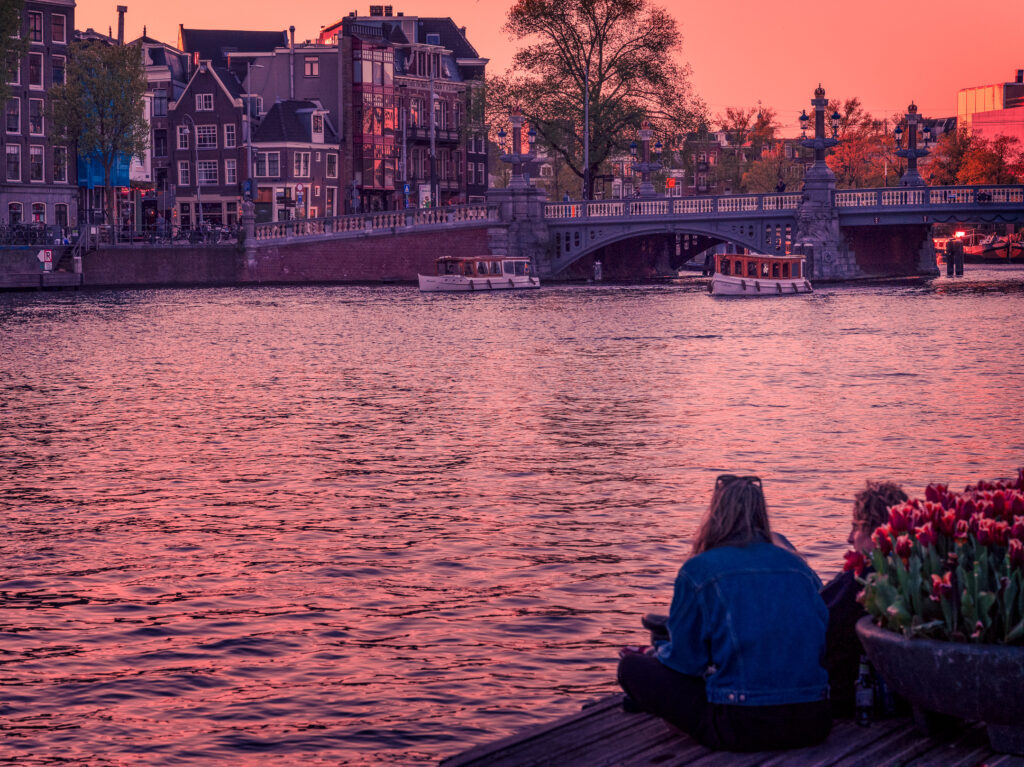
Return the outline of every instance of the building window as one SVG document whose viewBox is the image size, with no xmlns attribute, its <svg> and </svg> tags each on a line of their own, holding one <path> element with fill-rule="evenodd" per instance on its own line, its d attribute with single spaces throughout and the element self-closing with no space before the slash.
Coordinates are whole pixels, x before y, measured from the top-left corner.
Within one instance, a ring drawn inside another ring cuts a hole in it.
<svg viewBox="0 0 1024 767">
<path fill-rule="evenodd" d="M 324 120 L 323 115 L 313 115 L 312 120 L 312 130 L 314 134 L 323 134 L 324 130 Z"/>
<path fill-rule="evenodd" d="M 43 24 L 43 18 L 42 13 L 34 12 L 27 13 L 29 24 L 29 33 L 28 38 L 30 42 L 43 42 L 42 28 Z"/>
<path fill-rule="evenodd" d="M 310 173 L 310 152 L 295 152 L 293 158 L 293 177 L 309 177 Z"/>
<path fill-rule="evenodd" d="M 6 148 L 6 156 L 7 160 L 6 167 L 6 179 L 10 181 L 21 181 L 20 152 L 20 146 L 15 144 L 8 144 Z"/>
<path fill-rule="evenodd" d="M 314 186 L 313 195 L 315 197 L 320 197 L 321 195 L 321 187 L 317 185 L 318 186 Z"/>
<path fill-rule="evenodd" d="M 6 131 L 9 133 L 20 133 L 20 110 L 21 100 L 16 97 L 11 97 L 6 104 Z"/>
<path fill-rule="evenodd" d="M 29 133 L 33 135 L 44 135 L 43 109 L 43 99 L 29 99 Z"/>
<path fill-rule="evenodd" d="M 197 163 L 197 184 L 215 185 L 218 184 L 218 164 L 216 160 L 202 160 Z"/>
<path fill-rule="evenodd" d="M 53 14 L 51 17 L 51 22 L 52 42 L 57 43 L 67 43 L 66 26 L 66 17 L 61 14 Z"/>
<path fill-rule="evenodd" d="M 232 148 L 236 147 L 236 125 L 232 123 L 224 124 L 224 148 Z"/>
<path fill-rule="evenodd" d="M 9 219 L 9 225 L 15 225 L 20 223 L 22 219 L 22 204 L 17 202 L 11 202 L 8 207 Z"/>
<path fill-rule="evenodd" d="M 237 184 L 237 161 L 234 159 L 225 159 L 225 184 Z"/>
<path fill-rule="evenodd" d="M 177 148 L 180 150 L 185 150 L 189 149 L 189 129 L 187 125 L 179 125 L 177 128 Z"/>
<path fill-rule="evenodd" d="M 477 165 L 479 181 L 478 183 L 483 184 L 487 184 L 486 167 L 486 163 L 478 163 Z"/>
<path fill-rule="evenodd" d="M 29 151 L 30 169 L 29 180 L 34 182 L 36 181 L 40 182 L 44 180 L 44 165 L 43 158 L 44 150 L 42 146 L 30 146 Z"/>
<path fill-rule="evenodd" d="M 158 90 L 154 92 L 153 99 L 153 115 L 160 117 L 167 116 L 168 102 L 167 92 L 163 90 Z"/>
<path fill-rule="evenodd" d="M 31 206 L 31 215 L 33 223 L 45 223 L 46 219 L 46 208 L 45 203 L 33 203 Z"/>
<path fill-rule="evenodd" d="M 475 184 L 475 163 L 470 162 L 467 166 L 467 182 L 470 186 Z"/>
<path fill-rule="evenodd" d="M 185 187 L 190 186 L 191 182 L 190 179 L 190 167 L 188 161 L 178 161 L 178 185 Z"/>
<path fill-rule="evenodd" d="M 30 53 L 28 57 L 29 63 L 29 78 L 28 85 L 32 88 L 43 88 L 43 55 L 40 53 Z"/>
<path fill-rule="evenodd" d="M 13 63 L 13 70 L 9 84 L 14 85 L 19 85 L 21 81 L 20 77 L 21 69 L 21 60 L 19 56 Z"/>
<path fill-rule="evenodd" d="M 338 178 L 338 154 L 328 153 L 326 157 L 326 176 L 329 178 Z"/>
<path fill-rule="evenodd" d="M 280 157 L 279 152 L 260 152 L 256 154 L 255 167 L 255 175 L 259 177 L 276 178 L 280 176 Z"/>
<path fill-rule="evenodd" d="M 203 93 L 201 94 L 195 94 L 195 107 L 196 111 L 213 111 L 213 93 Z"/>
<path fill-rule="evenodd" d="M 166 129 L 156 129 L 154 132 L 154 157 L 163 158 L 167 156 L 167 133 Z"/>
<path fill-rule="evenodd" d="M 52 84 L 64 84 L 66 79 L 66 57 L 53 55 L 51 58 Z"/>
<path fill-rule="evenodd" d="M 540 167 L 540 177 L 553 177 L 553 168 L 549 165 L 545 164 Z"/>
<path fill-rule="evenodd" d="M 238 224 L 238 202 L 226 202 L 226 213 L 225 224 L 230 227 Z"/>
<path fill-rule="evenodd" d="M 68 204 L 58 203 L 55 206 L 55 222 L 58 226 L 66 228 L 69 224 Z"/>
<path fill-rule="evenodd" d="M 196 127 L 197 141 L 197 149 L 213 149 L 217 148 L 217 126 L 213 125 L 200 125 Z"/>
<path fill-rule="evenodd" d="M 54 147 L 53 162 L 53 180 L 56 182 L 67 182 L 67 149 L 64 147 Z"/>
<path fill-rule="evenodd" d="M 319 77 L 319 57 L 306 57 L 304 60 L 304 77 Z"/>
</svg>

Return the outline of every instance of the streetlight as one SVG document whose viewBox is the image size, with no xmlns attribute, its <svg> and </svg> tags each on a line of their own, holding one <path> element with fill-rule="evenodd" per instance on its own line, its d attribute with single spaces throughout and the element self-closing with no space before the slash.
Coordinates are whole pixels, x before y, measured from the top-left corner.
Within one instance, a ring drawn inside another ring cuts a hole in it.
<svg viewBox="0 0 1024 767">
<path fill-rule="evenodd" d="M 642 123 L 638 135 L 641 140 L 642 154 L 642 162 L 634 163 L 632 167 L 634 171 L 641 173 L 641 184 L 639 188 L 640 197 L 656 197 L 656 192 L 650 179 L 651 173 L 661 170 L 662 166 L 659 162 L 651 162 L 651 140 L 653 136 L 653 131 L 649 122 L 646 118 Z M 636 141 L 630 144 L 631 155 L 636 156 Z M 662 146 L 659 140 L 655 147 L 655 151 L 660 156 Z"/>
<path fill-rule="evenodd" d="M 194 146 L 195 158 L 195 173 L 197 206 L 197 221 L 198 227 L 201 231 L 203 224 L 203 217 L 201 197 L 201 186 L 198 165 L 198 136 L 195 121 L 189 114 L 184 114 L 183 118 L 189 122 L 192 126 L 191 139 Z M 187 128 L 186 129 L 186 135 L 190 135 Z"/>
<path fill-rule="evenodd" d="M 832 134 L 832 138 L 826 138 L 826 125 L 825 110 L 828 104 L 824 90 L 820 84 L 814 93 L 815 98 L 811 102 L 814 109 L 814 138 L 806 138 L 806 133 L 811 119 L 804 110 L 799 118 L 801 127 L 803 146 L 814 149 L 815 154 L 813 166 L 807 171 L 806 180 L 815 180 L 834 181 L 835 176 L 825 161 L 825 150 L 839 143 L 838 136 L 841 118 L 837 111 L 833 112 L 829 119 Z"/>
<path fill-rule="evenodd" d="M 253 64 L 250 58 L 247 62 L 246 93 L 246 115 L 247 137 L 247 180 L 249 183 L 249 189 L 246 197 L 251 200 L 253 196 L 254 177 L 252 127 L 251 69 L 265 68 L 260 64 Z"/>
<path fill-rule="evenodd" d="M 896 155 L 907 159 L 907 169 L 899 181 L 901 186 L 923 186 L 926 185 L 917 168 L 917 159 L 929 154 L 927 147 L 931 140 L 931 130 L 926 126 L 922 132 L 923 148 L 917 148 L 917 127 L 920 121 L 918 113 L 918 107 L 912 102 L 908 107 L 906 116 L 907 128 L 907 148 L 903 150 L 902 145 L 903 131 L 901 125 L 893 132 L 897 148 Z"/>
<path fill-rule="evenodd" d="M 529 152 L 522 153 L 522 128 L 524 120 L 520 107 L 515 106 L 509 117 L 512 128 L 512 151 L 501 156 L 501 160 L 513 166 L 513 174 L 509 184 L 509 188 L 525 189 L 529 187 L 525 173 L 525 164 L 535 158 L 532 150 L 537 134 L 532 125 L 527 134 Z M 503 143 L 507 134 L 503 129 L 498 132 L 499 140 Z"/>
</svg>

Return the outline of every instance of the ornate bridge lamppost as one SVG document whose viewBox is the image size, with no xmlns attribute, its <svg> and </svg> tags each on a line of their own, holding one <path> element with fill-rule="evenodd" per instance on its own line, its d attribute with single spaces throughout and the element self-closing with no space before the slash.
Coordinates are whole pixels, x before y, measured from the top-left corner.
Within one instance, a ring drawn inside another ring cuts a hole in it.
<svg viewBox="0 0 1024 767">
<path fill-rule="evenodd" d="M 536 140 L 536 130 L 531 127 L 527 133 L 529 148 L 529 152 L 522 153 L 522 128 L 524 120 L 520 109 L 517 105 L 510 114 L 510 122 L 512 126 L 512 152 L 501 156 L 501 160 L 512 165 L 512 175 L 508 188 L 524 189 L 529 187 L 526 177 L 524 165 L 535 158 L 532 148 Z M 498 132 L 498 137 L 503 146 L 507 134 L 503 129 Z"/>
<path fill-rule="evenodd" d="M 825 97 L 825 91 L 820 84 L 814 93 L 815 98 L 811 101 L 814 111 L 814 138 L 807 138 L 807 131 L 810 118 L 804 110 L 799 118 L 802 132 L 802 145 L 814 149 L 815 153 L 814 163 L 807 173 L 807 179 L 834 180 L 834 173 L 829 169 L 825 160 L 825 150 L 838 144 L 838 131 L 841 118 L 837 111 L 828 118 L 833 138 L 827 138 L 825 134 L 825 112 L 828 103 Z"/>
<path fill-rule="evenodd" d="M 927 185 L 917 170 L 917 158 L 929 155 L 928 145 L 931 141 L 931 127 L 925 126 L 922 132 L 923 148 L 917 148 L 917 127 L 921 119 L 918 114 L 918 107 L 912 102 L 908 107 L 906 116 L 907 126 L 907 149 L 902 149 L 903 130 L 902 126 L 897 126 L 894 135 L 897 148 L 896 155 L 907 159 L 908 164 L 906 171 L 900 179 L 900 185 L 912 187 Z"/>
<path fill-rule="evenodd" d="M 657 194 L 650 178 L 651 173 L 662 169 L 660 162 L 651 163 L 651 146 L 650 142 L 653 137 L 653 132 L 649 122 L 645 119 L 642 123 L 638 135 L 641 140 L 642 161 L 638 163 L 634 162 L 631 167 L 636 172 L 641 173 L 641 184 L 638 191 L 641 197 L 653 197 Z M 662 145 L 659 140 L 654 146 L 654 153 L 660 157 L 662 150 Z M 637 154 L 637 146 L 635 141 L 630 143 L 630 152 L 634 158 Z"/>
</svg>

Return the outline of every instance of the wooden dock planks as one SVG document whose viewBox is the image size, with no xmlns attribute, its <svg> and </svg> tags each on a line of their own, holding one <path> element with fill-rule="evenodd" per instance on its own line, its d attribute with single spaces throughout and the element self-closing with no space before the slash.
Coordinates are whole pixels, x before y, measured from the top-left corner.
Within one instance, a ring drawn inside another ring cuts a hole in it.
<svg viewBox="0 0 1024 767">
<path fill-rule="evenodd" d="M 745 754 L 711 751 L 656 717 L 623 712 L 620 694 L 597 701 L 578 713 L 491 743 L 481 745 L 441 761 L 442 767 L 726 767 L 896 767 L 1024 767 L 1024 757 L 997 754 L 991 750 L 982 726 L 971 726 L 953 733 L 945 740 L 930 739 L 915 730 L 910 719 L 886 720 L 862 728 L 847 720 L 837 721 L 828 739 L 820 745 L 794 751 Z"/>
</svg>

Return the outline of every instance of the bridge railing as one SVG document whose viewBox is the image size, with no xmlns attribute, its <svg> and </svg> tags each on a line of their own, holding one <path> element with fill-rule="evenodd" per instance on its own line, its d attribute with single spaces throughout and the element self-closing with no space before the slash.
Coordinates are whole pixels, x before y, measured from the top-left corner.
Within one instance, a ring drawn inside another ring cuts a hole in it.
<svg viewBox="0 0 1024 767">
<path fill-rule="evenodd" d="M 255 240 L 260 242 L 285 238 L 354 232 L 363 233 L 384 230 L 392 230 L 423 226 L 445 225 L 476 221 L 497 220 L 498 214 L 497 207 L 484 204 L 456 205 L 433 208 L 375 212 L 363 214 L 291 220 L 257 224 L 255 228 Z"/>
<path fill-rule="evenodd" d="M 545 204 L 545 219 L 556 219 L 624 217 L 642 217 L 690 215 L 702 215 L 718 213 L 732 213 L 754 211 L 775 211 L 797 209 L 801 200 L 801 194 L 768 194 L 762 195 L 731 195 L 712 197 L 695 197 L 597 201 L 580 201 Z"/>
<path fill-rule="evenodd" d="M 1010 186 L 932 187 L 896 188 L 873 190 L 844 190 L 834 192 L 834 203 L 837 208 L 880 207 L 914 207 L 954 205 L 1024 203 L 1024 186 Z"/>
</svg>

